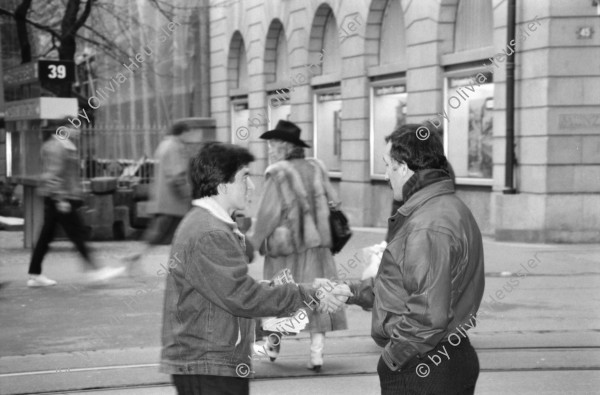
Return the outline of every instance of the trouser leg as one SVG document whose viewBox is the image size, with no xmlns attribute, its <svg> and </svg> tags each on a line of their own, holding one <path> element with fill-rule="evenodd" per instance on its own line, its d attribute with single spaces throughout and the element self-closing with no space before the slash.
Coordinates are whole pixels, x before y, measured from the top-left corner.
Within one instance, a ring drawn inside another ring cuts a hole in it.
<svg viewBox="0 0 600 395">
<path fill-rule="evenodd" d="M 74 244 L 76 248 L 83 258 L 85 263 L 92 269 L 97 268 L 97 265 L 91 260 L 89 252 L 84 240 L 85 232 L 85 228 L 75 208 L 77 206 L 77 202 L 70 201 L 72 207 L 70 212 L 64 213 L 60 213 L 58 217 L 58 221 L 62 226 L 67 236 Z"/>
<path fill-rule="evenodd" d="M 44 221 L 40 235 L 34 247 L 32 254 L 28 274 L 37 275 L 41 274 L 42 268 L 42 261 L 49 248 L 49 245 L 54 238 L 56 224 L 57 222 L 58 211 L 56 209 L 54 201 L 49 198 L 45 198 L 44 203 Z"/>
<path fill-rule="evenodd" d="M 172 379 L 179 395 L 249 395 L 249 380 L 245 378 L 221 376 L 201 375 L 172 375 Z"/>
<path fill-rule="evenodd" d="M 469 395 L 474 393 L 480 367 L 476 352 L 470 343 L 468 337 L 458 338 L 458 336 L 451 339 L 455 343 L 444 342 L 439 344 L 432 350 L 420 358 L 415 357 L 410 361 L 399 371 L 391 371 L 381 357 L 377 369 L 380 380 L 381 395 L 391 395 L 400 393 L 408 395 L 426 394 L 437 395 Z"/>
</svg>

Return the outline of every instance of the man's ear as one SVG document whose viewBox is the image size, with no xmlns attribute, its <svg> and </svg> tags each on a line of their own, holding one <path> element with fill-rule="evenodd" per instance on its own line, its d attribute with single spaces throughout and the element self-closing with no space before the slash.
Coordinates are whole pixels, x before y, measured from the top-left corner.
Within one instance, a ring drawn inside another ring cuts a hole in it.
<svg viewBox="0 0 600 395">
<path fill-rule="evenodd" d="M 227 185 L 222 183 L 218 185 L 217 190 L 220 195 L 223 195 L 227 193 Z"/>
<path fill-rule="evenodd" d="M 403 162 L 401 163 L 392 158 L 392 168 L 395 172 L 396 171 L 401 167 L 403 168 L 401 172 L 401 176 L 406 176 L 409 170 L 407 164 Z"/>
</svg>

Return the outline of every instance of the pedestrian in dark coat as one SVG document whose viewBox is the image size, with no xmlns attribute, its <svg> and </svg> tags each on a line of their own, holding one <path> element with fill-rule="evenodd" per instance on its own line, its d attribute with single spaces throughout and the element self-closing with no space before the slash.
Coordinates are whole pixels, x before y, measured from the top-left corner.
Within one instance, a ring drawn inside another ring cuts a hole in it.
<svg viewBox="0 0 600 395">
<path fill-rule="evenodd" d="M 150 224 L 143 237 L 147 244 L 143 251 L 126 256 L 123 261 L 128 262 L 130 273 L 139 261 L 154 245 L 170 245 L 176 229 L 184 216 L 189 210 L 191 206 L 191 189 L 188 172 L 190 154 L 186 146 L 186 134 L 191 130 L 185 121 L 174 122 L 170 128 L 167 135 L 160 143 L 156 149 L 154 158 L 156 162 L 154 183 L 152 187 L 148 211 L 154 215 Z"/>
<path fill-rule="evenodd" d="M 347 300 L 351 303 L 372 308 L 372 337 L 383 350 L 377 369 L 383 395 L 405 393 L 450 394 L 473 394 L 479 372 L 478 357 L 467 336 L 467 330 L 475 326 L 484 288 L 484 258 L 482 238 L 479 228 L 470 210 L 456 195 L 441 141 L 433 134 L 427 139 L 418 138 L 417 131 L 422 125 L 404 125 L 388 136 L 384 160 L 386 164 L 386 178 L 392 187 L 394 198 L 404 203 L 389 220 L 390 240 L 386 248 L 376 277 L 358 283 L 346 282 L 356 296 Z"/>
</svg>

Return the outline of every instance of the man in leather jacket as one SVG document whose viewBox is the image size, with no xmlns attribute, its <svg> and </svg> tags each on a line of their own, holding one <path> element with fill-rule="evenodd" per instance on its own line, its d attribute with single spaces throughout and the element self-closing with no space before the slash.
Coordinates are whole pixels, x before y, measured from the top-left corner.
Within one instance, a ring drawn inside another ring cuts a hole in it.
<svg viewBox="0 0 600 395">
<path fill-rule="evenodd" d="M 346 282 L 354 295 L 346 302 L 372 308 L 372 337 L 378 345 L 384 348 L 378 367 L 382 394 L 415 393 L 440 394 L 473 394 L 479 371 L 478 357 L 466 334 L 466 330 L 474 327 L 484 288 L 484 259 L 482 237 L 478 226 L 470 210 L 455 194 L 455 190 L 441 142 L 437 135 L 424 132 L 424 125 L 410 124 L 399 128 L 386 138 L 387 145 L 383 160 L 386 164 L 386 177 L 393 191 L 394 199 L 404 203 L 389 220 L 390 240 L 384 254 L 376 277 L 360 282 Z"/>
</svg>

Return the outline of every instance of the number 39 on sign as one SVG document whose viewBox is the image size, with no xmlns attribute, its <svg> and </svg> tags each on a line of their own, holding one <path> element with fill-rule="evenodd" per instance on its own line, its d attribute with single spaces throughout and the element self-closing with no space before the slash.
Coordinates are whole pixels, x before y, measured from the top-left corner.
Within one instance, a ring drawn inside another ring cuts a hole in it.
<svg viewBox="0 0 600 395">
<path fill-rule="evenodd" d="M 40 81 L 51 81 L 72 82 L 74 81 L 75 71 L 74 63 L 71 61 L 43 60 L 39 60 L 39 77 Z"/>
<path fill-rule="evenodd" d="M 48 68 L 50 71 L 49 75 L 48 73 L 48 78 L 51 79 L 56 79 L 54 78 L 63 79 L 66 77 L 66 67 L 63 65 L 49 65 Z"/>
</svg>

